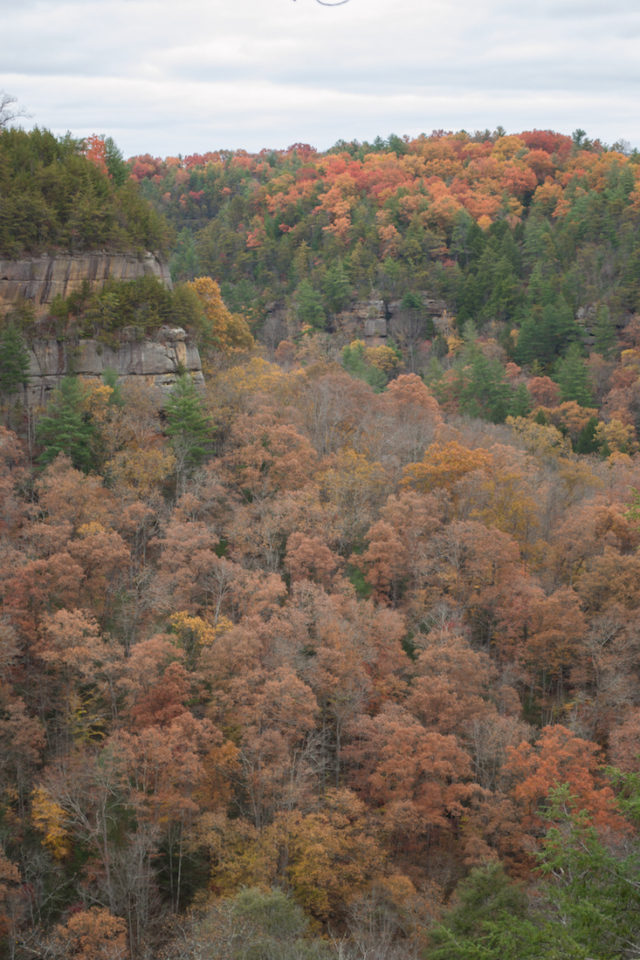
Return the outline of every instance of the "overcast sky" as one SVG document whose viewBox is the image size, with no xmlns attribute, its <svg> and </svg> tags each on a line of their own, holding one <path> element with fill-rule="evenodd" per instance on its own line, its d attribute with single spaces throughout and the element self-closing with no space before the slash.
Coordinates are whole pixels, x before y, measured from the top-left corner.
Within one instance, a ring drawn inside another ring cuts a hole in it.
<svg viewBox="0 0 640 960">
<path fill-rule="evenodd" d="M 262 149 L 306 142 L 324 150 L 340 139 L 370 140 L 393 133 L 415 135 L 437 129 L 473 131 L 502 125 L 509 133 L 538 127 L 568 133 L 580 127 L 609 144 L 622 139 L 640 149 L 640 5 L 637 0 L 353 0 L 332 9 L 307 0 L 0 0 L 0 88 L 18 99 L 31 118 L 22 122 L 81 137 L 94 132 L 112 136 L 124 154 L 183 155 L 222 148 Z"/>
</svg>

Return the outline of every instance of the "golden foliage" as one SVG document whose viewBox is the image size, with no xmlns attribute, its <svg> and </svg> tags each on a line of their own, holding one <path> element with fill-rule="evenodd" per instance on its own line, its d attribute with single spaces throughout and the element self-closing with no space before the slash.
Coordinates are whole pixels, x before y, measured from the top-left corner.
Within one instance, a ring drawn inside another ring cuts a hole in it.
<svg viewBox="0 0 640 960">
<path fill-rule="evenodd" d="M 609 454 L 617 453 L 630 454 L 636 453 L 638 449 L 638 444 L 635 438 L 635 431 L 633 425 L 623 423 L 615 418 L 607 423 L 600 421 L 596 428 L 595 439 L 601 448 L 608 450 Z"/>
<path fill-rule="evenodd" d="M 214 626 L 199 616 L 193 616 L 184 610 L 171 614 L 170 621 L 172 631 L 178 644 L 185 652 L 187 664 L 192 665 L 197 661 L 202 651 L 211 647 L 216 639 L 233 627 L 231 621 L 222 615 Z"/>
<path fill-rule="evenodd" d="M 66 828 L 67 817 L 62 807 L 55 801 L 45 787 L 38 787 L 33 791 L 32 802 L 32 817 L 35 827 L 44 834 L 43 843 L 56 860 L 64 860 L 70 855 L 72 848 L 70 835 Z"/>
<path fill-rule="evenodd" d="M 222 352 L 227 353 L 234 351 L 250 349 L 255 343 L 246 320 L 238 314 L 231 313 L 223 302 L 218 283 L 209 277 L 199 277 L 187 285 L 197 293 L 201 301 L 208 328 L 206 332 L 215 346 Z"/>
<path fill-rule="evenodd" d="M 365 358 L 368 363 L 387 374 L 390 374 L 397 370 L 400 364 L 400 359 L 397 353 L 390 347 L 383 345 L 365 348 Z"/>
<path fill-rule="evenodd" d="M 161 487 L 174 471 L 176 459 L 171 449 L 157 447 L 129 447 L 116 453 L 105 465 L 105 470 L 115 483 L 122 487 L 128 488 L 142 498 L 146 500 L 160 491 Z"/>
<path fill-rule="evenodd" d="M 486 469 L 492 464 L 492 455 L 482 448 L 471 449 L 463 446 L 456 441 L 450 441 L 444 444 L 435 441 L 426 451 L 423 460 L 419 463 L 410 464 L 404 468 L 401 485 L 423 492 L 430 492 L 439 488 L 444 488 L 451 492 L 455 484 L 468 474 L 480 470 Z"/>
</svg>

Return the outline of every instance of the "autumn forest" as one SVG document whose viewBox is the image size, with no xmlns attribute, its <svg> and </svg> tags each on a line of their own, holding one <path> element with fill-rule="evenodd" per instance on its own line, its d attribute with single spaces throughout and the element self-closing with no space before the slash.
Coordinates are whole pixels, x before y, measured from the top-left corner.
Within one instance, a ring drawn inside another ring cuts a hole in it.
<svg viewBox="0 0 640 960">
<path fill-rule="evenodd" d="M 82 287 L 39 310 L 28 298 L 0 304 L 0 956 L 18 960 L 631 960 L 640 954 L 640 157 L 625 146 L 547 131 L 450 133 L 338 143 L 326 153 L 298 143 L 288 149 L 125 160 L 110 137 L 81 140 L 0 128 L 0 261 L 92 250 L 152 251 L 169 261 L 172 286 L 151 277 Z M 107 373 L 101 381 L 66 373 L 40 404 L 27 399 L 33 345 L 95 338 L 101 349 L 155 336 L 166 325 L 181 326 L 202 357 L 203 387 L 180 368 L 169 392 Z"/>
</svg>

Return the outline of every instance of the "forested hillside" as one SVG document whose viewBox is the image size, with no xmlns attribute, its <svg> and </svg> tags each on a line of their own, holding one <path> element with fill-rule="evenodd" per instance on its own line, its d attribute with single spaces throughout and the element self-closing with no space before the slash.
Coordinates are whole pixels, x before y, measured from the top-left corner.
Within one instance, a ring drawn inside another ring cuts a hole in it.
<svg viewBox="0 0 640 960">
<path fill-rule="evenodd" d="M 299 145 L 286 152 L 131 161 L 132 195 L 146 194 L 176 228 L 174 300 L 162 300 L 167 317 L 187 315 L 205 361 L 203 393 L 183 374 L 165 405 L 150 389 L 64 378 L 46 410 L 26 411 L 20 405 L 22 323 L 14 308 L 4 315 L 0 445 L 1 655 L 0 768 L 0 936 L 7 958 L 277 960 L 630 960 L 640 952 L 640 779 L 640 462 L 637 451 L 640 350 L 637 156 L 538 130 L 521 136 L 448 134 L 338 146 L 325 155 Z M 413 341 L 371 344 L 348 336 L 342 319 L 354 300 L 401 300 Z M 101 322 L 97 300 L 58 305 L 59 332 Z M 120 312 L 135 299 L 126 286 L 103 293 L 107 337 L 117 335 Z M 270 316 L 280 309 L 287 334 L 278 344 L 260 346 Z M 426 296 L 448 304 L 437 324 L 424 313 Z"/>
<path fill-rule="evenodd" d="M 637 308 L 640 255 L 638 244 L 638 158 L 587 140 L 581 130 L 571 138 L 543 130 L 506 136 L 488 132 L 474 135 L 436 133 L 413 140 L 394 137 L 373 144 L 341 143 L 324 155 L 300 143 L 283 152 L 265 151 L 258 155 L 222 152 L 161 160 L 146 156 L 133 160 L 132 175 L 179 231 L 174 276 L 187 279 L 204 272 L 224 281 L 224 294 L 230 302 L 253 308 L 259 318 L 270 301 L 287 297 L 301 320 L 322 327 L 355 296 L 368 297 L 373 287 L 386 299 L 409 297 L 427 289 L 446 298 L 460 325 L 471 319 L 481 331 L 488 325 L 507 323 L 500 342 L 516 361 L 550 363 L 578 336 L 573 322 L 581 309 L 600 309 L 601 337 Z M 313 320 L 308 306 L 313 292 L 320 308 Z"/>
<path fill-rule="evenodd" d="M 421 373 L 446 409 L 496 422 L 542 407 L 546 421 L 559 427 L 582 452 L 633 449 L 639 408 L 636 394 L 640 265 L 640 158 L 588 140 L 581 130 L 571 138 L 543 130 L 511 135 L 487 133 L 473 135 L 436 133 L 413 140 L 394 137 L 373 144 L 341 143 L 323 155 L 300 143 L 283 152 L 265 151 L 258 155 L 224 152 L 161 160 L 145 156 L 132 160 L 132 174 L 154 205 L 168 216 L 178 232 L 172 267 L 175 279 L 191 279 L 203 272 L 219 279 L 226 302 L 246 315 L 269 344 L 303 330 L 333 333 L 334 352 L 345 344 L 340 317 L 358 299 L 378 298 L 401 305 L 386 345 L 397 353 L 380 351 L 353 357 L 351 367 L 378 387 L 401 368 Z M 444 322 L 435 325 L 424 309 L 424 297 L 439 297 L 448 305 Z M 273 327 L 274 306 L 279 306 L 287 321 Z"/>
</svg>

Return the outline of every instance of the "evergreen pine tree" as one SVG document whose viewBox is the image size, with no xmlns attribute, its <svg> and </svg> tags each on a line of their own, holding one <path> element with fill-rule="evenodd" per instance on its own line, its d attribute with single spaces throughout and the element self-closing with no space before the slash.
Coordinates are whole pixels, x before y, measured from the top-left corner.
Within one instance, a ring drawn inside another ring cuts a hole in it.
<svg viewBox="0 0 640 960">
<path fill-rule="evenodd" d="M 330 265 L 326 271 L 322 281 L 322 287 L 325 306 L 329 313 L 333 314 L 337 313 L 341 310 L 348 304 L 351 294 L 351 287 L 349 278 L 346 273 L 343 263 L 339 261 Z"/>
<path fill-rule="evenodd" d="M 602 304 L 598 309 L 596 319 L 594 347 L 597 353 L 601 354 L 604 358 L 609 358 L 613 352 L 616 342 L 616 333 L 614 325 L 611 320 L 609 310 L 606 304 Z"/>
<path fill-rule="evenodd" d="M 15 324 L 9 323 L 0 332 L 0 394 L 4 397 L 13 395 L 27 380 L 29 368 L 29 354 L 24 342 Z"/>
<path fill-rule="evenodd" d="M 539 856 L 541 872 L 548 882 L 543 889 L 549 901 L 551 919 L 555 929 L 564 931 L 577 947 L 579 958 L 617 958 L 637 956 L 638 931 L 640 927 L 640 891 L 637 880 L 640 866 L 640 849 L 632 833 L 624 846 L 617 850 L 606 843 L 571 794 L 567 784 L 557 786 L 550 794 L 550 805 L 545 814 L 551 824 Z M 627 796 L 620 806 L 626 806 L 631 819 L 635 819 L 638 807 L 638 774 L 622 775 L 621 779 Z"/>
<path fill-rule="evenodd" d="M 295 295 L 296 312 L 298 319 L 302 324 L 311 326 L 317 329 L 325 330 L 326 326 L 326 317 L 321 298 L 309 281 L 305 278 L 299 284 L 296 290 Z"/>
<path fill-rule="evenodd" d="M 177 379 L 174 387 L 165 405 L 165 413 L 167 421 L 166 433 L 169 437 L 176 460 L 176 490 L 177 496 L 182 492 L 186 478 L 192 470 L 203 462 L 212 435 L 211 423 L 203 408 L 202 402 L 192 378 L 187 374 L 181 374 Z"/>
<path fill-rule="evenodd" d="M 89 414 L 83 408 L 84 397 L 81 385 L 75 376 L 65 376 L 55 391 L 45 414 L 40 420 L 36 429 L 36 439 L 45 447 L 39 459 L 42 464 L 50 463 L 61 453 L 68 455 L 76 468 L 88 472 L 94 467 L 94 447 L 96 430 Z"/>
<path fill-rule="evenodd" d="M 557 366 L 556 381 L 560 387 L 562 399 L 566 401 L 573 400 L 583 406 L 589 406 L 593 404 L 593 398 L 589 384 L 588 373 L 579 343 L 572 343 L 569 348 L 565 357 L 558 362 Z"/>
<path fill-rule="evenodd" d="M 500 863 L 490 863 L 485 866 L 476 868 L 457 886 L 455 903 L 432 932 L 430 938 L 429 960 L 526 960 L 585 960 L 584 955 L 577 952 L 575 943 L 564 935 L 560 927 L 551 925 L 543 919 L 536 923 L 530 918 L 524 890 L 510 880 Z"/>
<path fill-rule="evenodd" d="M 581 454 L 588 454 L 593 453 L 598 450 L 598 440 L 596 432 L 599 421 L 596 416 L 592 416 L 580 432 L 574 445 L 575 452 Z M 608 456 L 610 452 L 608 449 L 601 451 L 603 456 Z"/>
</svg>

